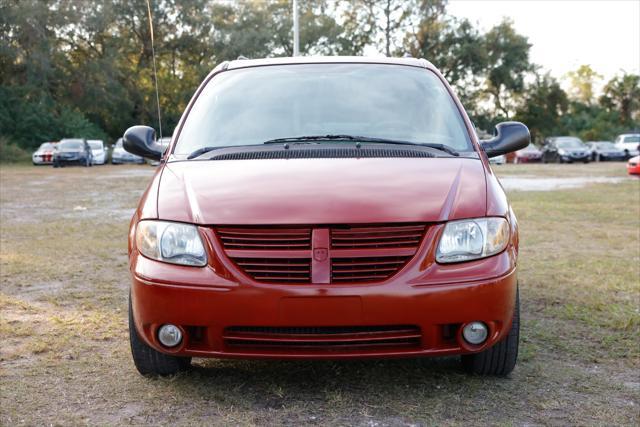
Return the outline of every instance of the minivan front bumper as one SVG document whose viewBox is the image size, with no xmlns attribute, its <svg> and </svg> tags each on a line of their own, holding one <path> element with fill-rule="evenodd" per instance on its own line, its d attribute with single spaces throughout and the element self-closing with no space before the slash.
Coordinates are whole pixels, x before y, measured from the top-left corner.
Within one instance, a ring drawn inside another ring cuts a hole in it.
<svg viewBox="0 0 640 427">
<path fill-rule="evenodd" d="M 145 258 L 134 251 L 132 255 L 132 304 L 136 329 L 146 343 L 160 352 L 183 356 L 233 358 L 325 359 L 448 355 L 479 352 L 495 344 L 508 333 L 515 305 L 516 287 L 515 251 L 508 250 L 498 255 L 475 263 L 486 264 L 486 271 L 505 271 L 501 275 L 487 279 L 433 284 L 407 279 L 405 274 L 399 274 L 380 284 L 366 285 L 283 285 L 244 283 L 215 276 L 209 268 L 199 269 L 169 265 Z M 480 345 L 469 345 L 461 336 L 462 326 L 471 321 L 482 321 L 489 327 L 489 337 Z M 157 339 L 158 329 L 165 324 L 175 324 L 182 330 L 184 338 L 175 348 L 165 348 Z M 170 277 L 182 277 L 187 280 L 177 283 Z M 198 276 L 189 278 L 189 272 Z M 149 276 L 164 278 L 158 280 Z"/>
</svg>

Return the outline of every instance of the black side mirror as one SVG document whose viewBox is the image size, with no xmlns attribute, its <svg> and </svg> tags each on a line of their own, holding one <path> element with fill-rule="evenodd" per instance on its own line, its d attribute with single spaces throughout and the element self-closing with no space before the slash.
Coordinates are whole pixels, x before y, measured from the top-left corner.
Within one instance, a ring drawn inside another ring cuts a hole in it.
<svg viewBox="0 0 640 427">
<path fill-rule="evenodd" d="M 519 150 L 528 146 L 531 140 L 528 128 L 523 124 L 519 122 L 503 122 L 496 125 L 495 136 L 491 139 L 481 141 L 481 146 L 484 150 L 489 158 L 495 157 Z"/>
<path fill-rule="evenodd" d="M 155 142 L 155 131 L 153 128 L 146 126 L 133 126 L 126 130 L 123 137 L 123 147 L 127 152 L 153 160 L 160 160 L 163 153 L 162 147 Z"/>
</svg>

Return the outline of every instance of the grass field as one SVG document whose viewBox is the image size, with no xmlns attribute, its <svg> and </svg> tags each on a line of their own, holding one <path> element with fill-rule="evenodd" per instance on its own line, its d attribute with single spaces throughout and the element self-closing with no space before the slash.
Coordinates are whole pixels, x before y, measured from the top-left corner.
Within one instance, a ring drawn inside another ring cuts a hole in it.
<svg viewBox="0 0 640 427">
<path fill-rule="evenodd" d="M 640 414 L 640 179 L 625 178 L 624 165 L 620 163 L 579 165 L 508 165 L 495 168 L 500 177 L 621 177 L 617 182 L 592 184 L 576 189 L 553 191 L 512 191 L 509 196 L 520 223 L 521 245 L 519 277 L 522 306 L 521 356 L 515 370 L 508 379 L 473 377 L 461 373 L 456 358 L 333 362 L 284 362 L 195 360 L 195 371 L 166 379 L 145 379 L 136 373 L 129 354 L 126 316 L 128 285 L 126 238 L 129 218 L 151 175 L 152 168 L 133 166 L 53 169 L 48 167 L 4 166 L 0 169 L 0 425 L 144 424 L 269 425 L 279 424 L 346 425 L 639 425 Z"/>
</svg>

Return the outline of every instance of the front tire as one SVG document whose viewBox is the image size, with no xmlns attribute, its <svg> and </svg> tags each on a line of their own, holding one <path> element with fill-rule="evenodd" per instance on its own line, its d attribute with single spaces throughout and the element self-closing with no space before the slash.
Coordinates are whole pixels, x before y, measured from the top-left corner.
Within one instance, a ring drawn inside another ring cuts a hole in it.
<svg viewBox="0 0 640 427">
<path fill-rule="evenodd" d="M 516 292 L 516 302 L 513 316 L 511 329 L 505 338 L 491 347 L 479 353 L 462 356 L 462 363 L 463 367 L 467 372 L 482 375 L 506 376 L 513 371 L 517 360 L 519 344 L 519 328 L 520 324 L 519 297 L 519 291 Z"/>
<path fill-rule="evenodd" d="M 129 330 L 131 350 L 134 363 L 140 374 L 147 377 L 164 376 L 170 376 L 182 371 L 188 370 L 191 366 L 191 357 L 181 357 L 168 355 L 161 353 L 147 345 L 139 336 L 135 327 L 131 297 L 129 297 Z"/>
</svg>

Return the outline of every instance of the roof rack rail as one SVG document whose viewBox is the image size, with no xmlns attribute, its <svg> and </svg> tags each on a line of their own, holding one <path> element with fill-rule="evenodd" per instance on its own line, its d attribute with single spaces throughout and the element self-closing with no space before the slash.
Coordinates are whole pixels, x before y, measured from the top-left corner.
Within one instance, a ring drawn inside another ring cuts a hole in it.
<svg viewBox="0 0 640 427">
<path fill-rule="evenodd" d="M 239 55 L 237 58 L 237 60 L 247 60 L 250 58 L 248 58 L 243 55 Z"/>
<path fill-rule="evenodd" d="M 403 54 L 403 58 L 412 58 L 414 57 L 410 54 L 412 53 L 406 52 Z"/>
</svg>

